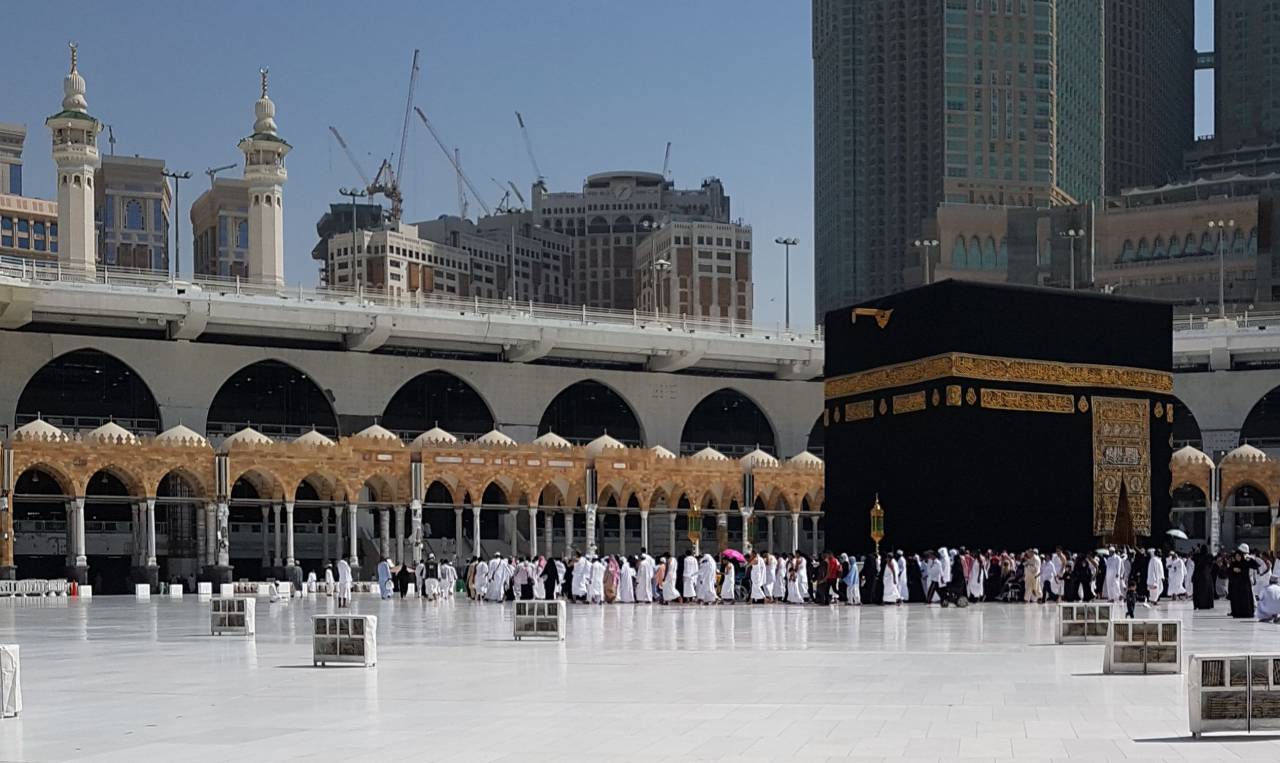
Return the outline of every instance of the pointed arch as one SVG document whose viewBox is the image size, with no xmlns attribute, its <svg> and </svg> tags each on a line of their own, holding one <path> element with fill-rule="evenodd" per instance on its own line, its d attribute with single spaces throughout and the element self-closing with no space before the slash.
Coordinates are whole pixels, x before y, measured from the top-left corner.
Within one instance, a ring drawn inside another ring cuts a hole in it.
<svg viewBox="0 0 1280 763">
<path fill-rule="evenodd" d="M 645 443 L 644 433 L 634 407 L 624 396 L 611 386 L 594 379 L 586 379 L 569 385 L 560 391 L 545 408 L 539 423 L 538 435 L 553 432 L 576 444 L 585 444 L 605 433 L 629 446 L 639 447 Z"/>
<path fill-rule="evenodd" d="M 686 455 L 694 453 L 709 445 L 730 457 L 743 455 L 757 447 L 776 456 L 775 430 L 766 413 L 753 399 L 735 388 L 725 387 L 708 394 L 695 406 L 686 419 L 681 436 L 681 452 Z"/>
<path fill-rule="evenodd" d="M 464 440 L 472 439 L 494 429 L 495 418 L 488 402 L 477 388 L 462 378 L 445 370 L 436 369 L 417 375 L 403 383 L 388 402 L 384 409 L 380 425 L 408 439 L 437 426 Z"/>
<path fill-rule="evenodd" d="M 86 347 L 64 353 L 50 360 L 34 373 L 23 388 L 17 403 L 15 421 L 19 426 L 40 417 L 65 430 L 92 429 L 112 419 L 134 433 L 155 433 L 159 431 L 160 414 L 154 395 L 145 380 L 135 371 L 117 357 L 93 348 Z"/>
<path fill-rule="evenodd" d="M 252 363 L 237 370 L 225 380 L 209 405 L 208 436 L 228 435 L 249 425 L 272 438 L 291 438 L 313 429 L 331 437 L 339 436 L 338 422 L 330 397 L 310 375 L 294 366 L 279 360 L 269 359 Z"/>
</svg>

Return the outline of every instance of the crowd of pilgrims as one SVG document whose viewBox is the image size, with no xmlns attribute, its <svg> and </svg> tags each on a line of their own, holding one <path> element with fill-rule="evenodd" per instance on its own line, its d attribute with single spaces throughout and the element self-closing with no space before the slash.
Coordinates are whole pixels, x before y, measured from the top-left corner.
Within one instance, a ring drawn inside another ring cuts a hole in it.
<svg viewBox="0 0 1280 763">
<path fill-rule="evenodd" d="M 718 557 L 688 549 L 683 554 L 651 556 L 643 548 L 638 555 L 574 556 L 564 559 L 494 556 L 488 560 L 474 556 L 461 572 L 433 556 L 411 569 L 407 564 L 394 573 L 387 560 L 378 566 L 384 597 L 398 589 L 403 597 L 409 582 L 416 582 L 417 594 L 431 598 L 452 594 L 455 582 L 474 600 L 497 602 L 519 599 L 567 598 L 580 603 L 764 603 L 869 604 L 1002 602 L 1105 601 L 1127 604 L 1130 615 L 1138 601 L 1154 607 L 1161 599 L 1192 600 L 1196 609 L 1212 609 L 1217 598 L 1228 598 L 1232 617 L 1265 619 L 1280 617 L 1280 579 L 1273 553 L 1252 554 L 1244 543 L 1232 552 L 1210 553 L 1203 545 L 1193 553 L 1110 547 L 1079 554 L 1060 547 L 1046 554 L 1034 548 L 1021 553 L 938 549 L 908 556 L 901 551 L 855 559 L 825 551 L 822 555 L 722 552 Z"/>
</svg>

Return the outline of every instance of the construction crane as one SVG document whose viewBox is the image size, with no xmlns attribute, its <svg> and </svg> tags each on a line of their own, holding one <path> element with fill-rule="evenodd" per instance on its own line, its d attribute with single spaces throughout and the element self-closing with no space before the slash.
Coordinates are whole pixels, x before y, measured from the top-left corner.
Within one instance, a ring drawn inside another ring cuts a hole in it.
<svg viewBox="0 0 1280 763">
<path fill-rule="evenodd" d="M 506 213 L 512 211 L 510 200 L 512 195 L 510 190 L 494 177 L 490 177 L 491 182 L 498 187 L 503 194 L 495 206 L 495 211 L 499 213 Z"/>
<path fill-rule="evenodd" d="M 392 175 L 389 161 L 385 162 L 375 178 L 375 185 L 386 171 L 387 175 L 378 190 L 386 196 L 391 204 L 390 216 L 393 223 L 400 221 L 403 207 L 403 196 L 400 189 L 400 180 L 403 175 L 411 113 L 419 74 L 419 63 L 420 49 L 414 49 L 412 57 L 410 78 L 402 127 L 402 133 L 395 171 Z"/>
<path fill-rule="evenodd" d="M 526 200 L 516 186 L 512 181 L 508 180 L 507 183 L 511 190 L 519 201 L 523 208 L 526 204 Z"/>
<path fill-rule="evenodd" d="M 460 218 L 464 220 L 468 218 L 468 205 L 461 168 L 460 150 L 455 146 L 453 156 L 454 159 L 453 164 L 456 169 L 456 178 L 459 213 Z"/>
<path fill-rule="evenodd" d="M 207 168 L 204 172 L 209 178 L 210 182 L 210 188 L 214 188 L 215 177 L 217 174 L 223 171 L 235 168 L 236 164 L 223 165 L 225 166 Z"/>
<path fill-rule="evenodd" d="M 515 114 L 520 128 L 527 153 L 535 175 L 535 185 L 545 187 L 545 179 L 541 171 L 537 162 L 530 137 L 526 125 L 520 112 L 516 110 Z"/>
<path fill-rule="evenodd" d="M 463 170 L 460 164 L 451 153 L 422 110 L 414 105 L 413 109 L 417 114 L 422 122 L 450 163 L 454 167 L 455 171 L 465 184 L 472 196 L 484 211 L 486 215 L 491 215 L 492 211 L 487 205 L 470 179 Z"/>
<path fill-rule="evenodd" d="M 363 169 L 352 151 L 338 130 L 333 126 L 329 126 L 329 130 L 342 149 L 363 183 L 366 187 L 371 185 L 367 174 Z"/>
<path fill-rule="evenodd" d="M 669 171 L 669 166 L 672 144 L 669 140 L 666 145 L 662 170 L 662 177 L 667 178 Z"/>
</svg>

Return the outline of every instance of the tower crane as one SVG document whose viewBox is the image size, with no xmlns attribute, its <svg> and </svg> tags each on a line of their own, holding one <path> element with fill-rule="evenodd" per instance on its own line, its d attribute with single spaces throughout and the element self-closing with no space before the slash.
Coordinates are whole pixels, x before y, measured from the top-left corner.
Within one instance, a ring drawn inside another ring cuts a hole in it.
<svg viewBox="0 0 1280 763">
<path fill-rule="evenodd" d="M 664 179 L 668 176 L 672 144 L 669 140 L 666 145 L 662 170 L 662 175 Z"/>
<path fill-rule="evenodd" d="M 495 206 L 495 211 L 499 213 L 506 213 L 512 211 L 510 200 L 512 195 L 510 190 L 495 178 L 490 176 L 491 181 L 503 194 Z"/>
<path fill-rule="evenodd" d="M 210 188 L 214 188 L 215 176 L 220 172 L 235 168 L 236 164 L 223 165 L 225 166 L 207 168 L 204 172 L 209 178 L 210 182 Z"/>
<path fill-rule="evenodd" d="M 349 161 L 359 176 L 363 184 L 367 187 L 371 185 L 369 178 L 343 137 L 335 127 L 331 125 L 328 129 L 344 152 Z"/>
<path fill-rule="evenodd" d="M 492 211 L 486 204 L 470 179 L 463 170 L 460 164 L 451 153 L 422 110 L 414 105 L 414 110 L 445 156 L 465 184 L 472 196 L 484 211 L 486 215 L 491 215 Z"/>
<path fill-rule="evenodd" d="M 507 183 L 508 186 L 514 194 L 519 201 L 523 208 L 526 204 L 526 200 L 516 186 L 512 181 L 508 180 Z"/>
<path fill-rule="evenodd" d="M 545 178 L 542 173 L 537 162 L 530 137 L 527 128 L 520 112 L 516 110 L 515 114 L 522 134 L 524 144 L 535 175 L 535 185 L 541 186 L 545 186 Z"/>
<path fill-rule="evenodd" d="M 468 205 L 461 168 L 460 150 L 455 146 L 453 156 L 454 159 L 453 164 L 456 169 L 457 196 L 458 200 L 460 218 L 464 220 L 468 218 Z"/>
</svg>

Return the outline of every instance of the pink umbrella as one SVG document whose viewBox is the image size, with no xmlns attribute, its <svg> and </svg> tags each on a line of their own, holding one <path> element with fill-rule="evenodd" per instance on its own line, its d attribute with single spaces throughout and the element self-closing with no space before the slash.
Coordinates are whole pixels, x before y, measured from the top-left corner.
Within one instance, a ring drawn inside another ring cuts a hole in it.
<svg viewBox="0 0 1280 763">
<path fill-rule="evenodd" d="M 738 563 L 745 563 L 746 561 L 745 557 L 738 551 L 731 549 L 725 549 L 722 553 L 722 555 Z"/>
</svg>

